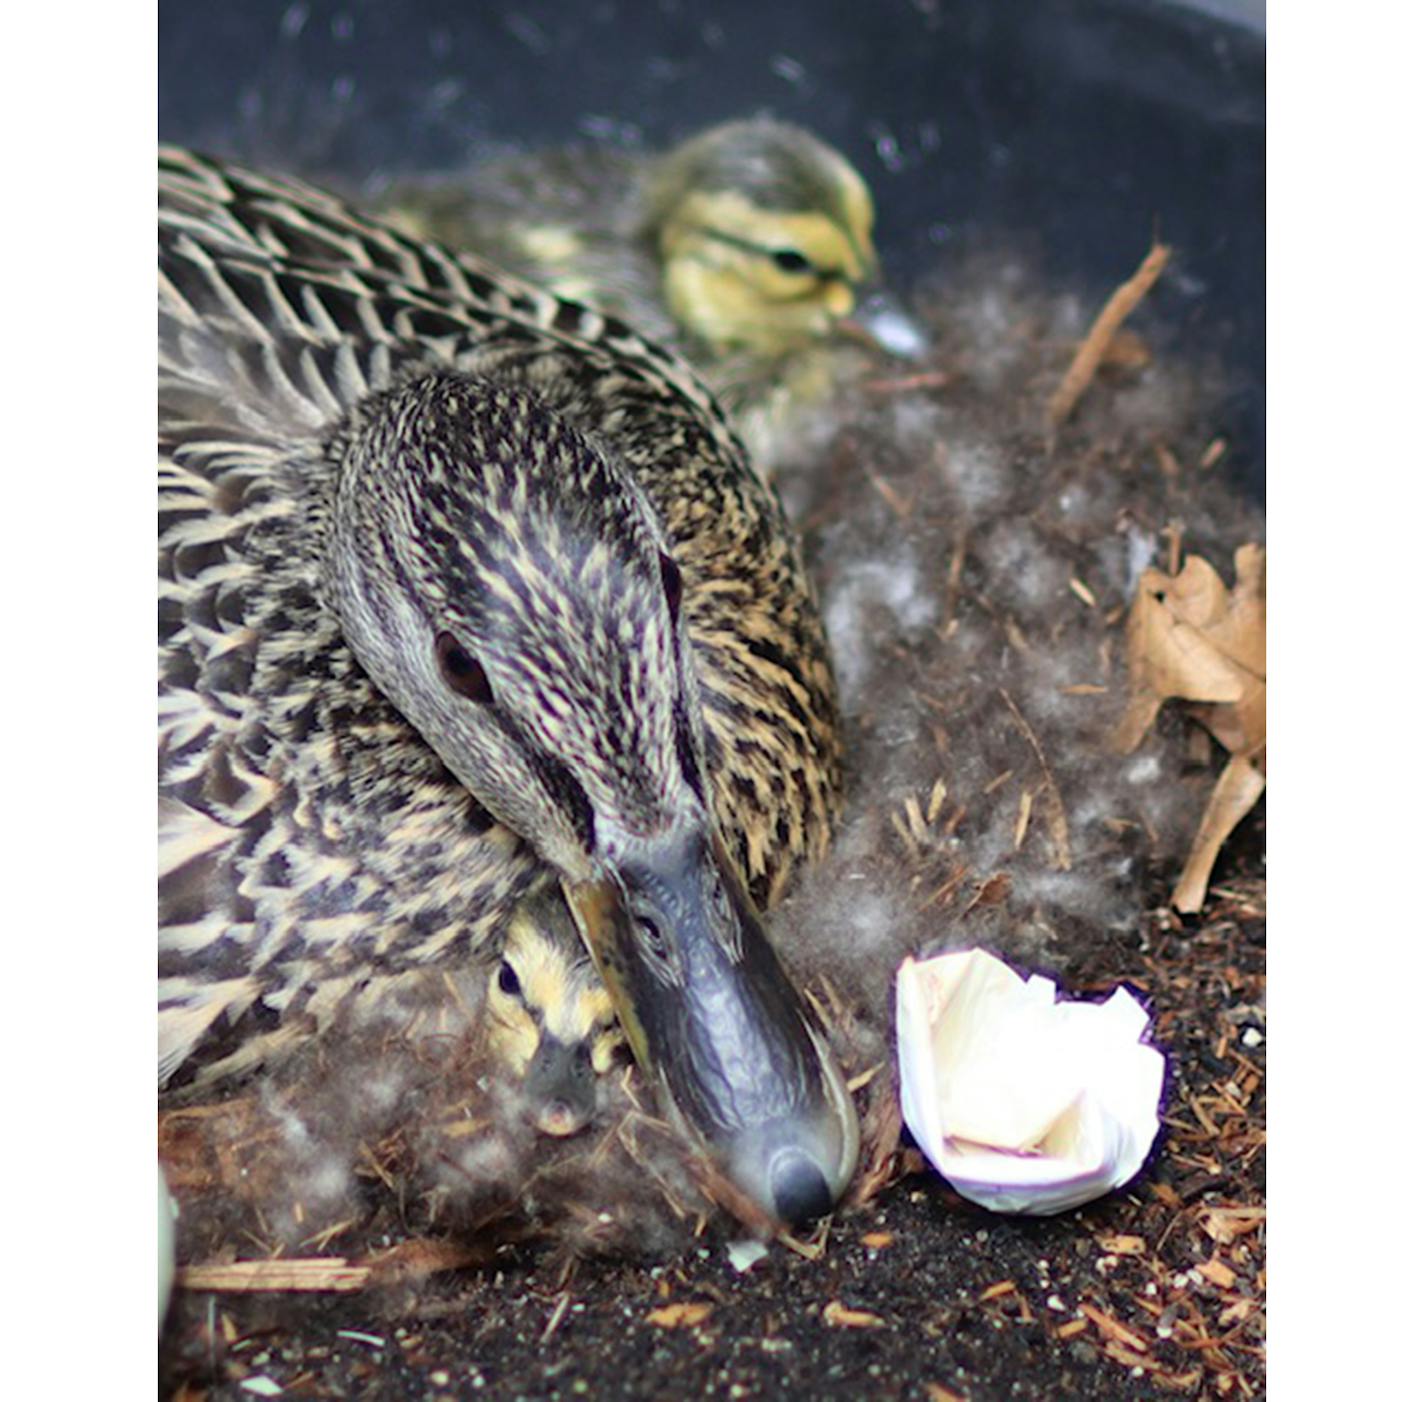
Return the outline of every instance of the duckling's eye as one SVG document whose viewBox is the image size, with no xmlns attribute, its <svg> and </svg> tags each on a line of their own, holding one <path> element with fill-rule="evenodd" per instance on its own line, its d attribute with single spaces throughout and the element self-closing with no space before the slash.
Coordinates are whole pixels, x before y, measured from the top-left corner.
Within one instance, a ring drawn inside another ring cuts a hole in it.
<svg viewBox="0 0 1424 1402">
<path fill-rule="evenodd" d="M 660 554 L 659 559 L 662 582 L 671 617 L 676 621 L 681 605 L 683 588 L 681 571 L 675 561 L 666 554 Z"/>
<path fill-rule="evenodd" d="M 498 973 L 498 985 L 501 991 L 511 997 L 518 997 L 521 991 L 520 981 L 514 969 L 508 961 L 502 961 Z"/>
<path fill-rule="evenodd" d="M 440 632 L 435 639 L 436 659 L 443 679 L 455 692 L 475 702 L 486 703 L 493 701 L 493 695 L 484 667 L 448 632 Z"/>
<path fill-rule="evenodd" d="M 812 271 L 812 265 L 809 259 L 797 250 L 788 248 L 774 251 L 771 255 L 773 261 L 779 269 L 785 272 L 795 274 L 804 273 Z"/>
</svg>

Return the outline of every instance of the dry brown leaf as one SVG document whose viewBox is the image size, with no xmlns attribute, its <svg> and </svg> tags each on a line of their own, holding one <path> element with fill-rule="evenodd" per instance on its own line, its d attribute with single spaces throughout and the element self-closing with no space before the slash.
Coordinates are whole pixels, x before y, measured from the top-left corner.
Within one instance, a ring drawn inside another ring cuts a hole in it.
<svg viewBox="0 0 1424 1402">
<path fill-rule="evenodd" d="M 1264 551 L 1249 545 L 1237 552 L 1238 573 L 1245 563 L 1248 578 L 1238 578 L 1238 588 L 1246 587 L 1249 597 L 1234 609 L 1221 577 L 1200 556 L 1190 556 L 1175 577 L 1155 569 L 1144 570 L 1126 628 L 1130 697 L 1114 742 L 1123 753 L 1137 748 L 1165 699 L 1220 703 L 1240 703 L 1254 681 L 1264 688 L 1264 595 L 1260 599 L 1259 622 L 1260 642 L 1258 650 L 1246 635 L 1257 587 L 1264 588 Z M 1245 659 L 1256 662 L 1259 653 L 1259 673 Z M 1253 552 L 1260 552 L 1259 571 Z"/>
<path fill-rule="evenodd" d="M 873 1328 L 884 1327 L 885 1323 L 884 1319 L 870 1312 L 853 1309 L 845 1306 L 836 1300 L 832 1300 L 823 1308 L 822 1317 L 826 1323 L 837 1327 L 860 1328 Z"/>
<path fill-rule="evenodd" d="M 712 1312 L 712 1304 L 705 1302 L 681 1302 L 654 1309 L 647 1314 L 646 1321 L 661 1328 L 670 1329 L 695 1326 L 705 1321 Z"/>
<path fill-rule="evenodd" d="M 1263 546 L 1248 543 L 1235 552 L 1236 583 L 1230 592 L 1214 569 L 1199 556 L 1189 556 L 1175 576 L 1155 569 L 1144 571 L 1126 628 L 1130 694 L 1113 741 L 1124 754 L 1138 747 L 1165 700 L 1179 699 L 1197 703 L 1191 713 L 1232 756 L 1213 791 L 1171 901 L 1182 912 L 1200 911 L 1213 865 L 1225 839 L 1256 802 L 1265 786 L 1266 712 L 1266 558 Z"/>
<path fill-rule="evenodd" d="M 1210 874 L 1222 846 L 1235 827 L 1252 809 L 1265 788 L 1266 779 L 1244 755 L 1237 755 L 1230 760 L 1218 779 L 1201 820 L 1185 865 L 1171 898 L 1172 906 L 1184 913 L 1200 912 L 1204 902 Z"/>
</svg>

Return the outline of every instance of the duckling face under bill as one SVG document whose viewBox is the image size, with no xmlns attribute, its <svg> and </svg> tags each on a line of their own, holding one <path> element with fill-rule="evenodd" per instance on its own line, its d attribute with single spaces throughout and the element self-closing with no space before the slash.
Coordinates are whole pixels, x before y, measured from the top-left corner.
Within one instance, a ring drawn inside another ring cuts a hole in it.
<svg viewBox="0 0 1424 1402">
<path fill-rule="evenodd" d="M 800 128 L 769 121 L 727 123 L 692 140 L 669 155 L 653 178 L 651 206 L 663 267 L 664 295 L 674 315 L 690 334 L 718 352 L 741 346 L 774 355 L 829 334 L 855 307 L 856 289 L 876 273 L 876 258 L 872 242 L 873 204 L 863 180 L 841 156 Z"/>
<path fill-rule="evenodd" d="M 590 1122 L 596 1107 L 596 1078 L 609 1072 L 621 1041 L 612 1000 L 597 975 L 564 911 L 554 911 L 552 902 L 533 911 L 522 908 L 509 930 L 500 964 L 490 974 L 485 1007 L 487 1048 L 498 1064 L 518 1080 L 532 1122 L 543 1133 L 561 1137 L 577 1133 Z"/>
</svg>

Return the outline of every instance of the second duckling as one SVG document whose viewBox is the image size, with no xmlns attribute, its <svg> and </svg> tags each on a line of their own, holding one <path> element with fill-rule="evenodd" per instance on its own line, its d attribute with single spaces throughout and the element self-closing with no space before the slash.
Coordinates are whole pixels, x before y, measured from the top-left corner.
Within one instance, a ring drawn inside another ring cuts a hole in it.
<svg viewBox="0 0 1424 1402">
<path fill-rule="evenodd" d="M 845 157 L 799 126 L 761 118 L 724 123 L 693 137 L 660 157 L 602 148 L 561 150 L 488 162 L 453 180 L 401 184 L 390 190 L 383 213 L 409 233 L 485 256 L 559 294 L 622 318 L 648 338 L 674 345 L 696 365 L 732 415 L 757 464 L 765 469 L 776 460 L 799 408 L 824 405 L 836 382 L 836 340 L 855 308 L 859 291 L 877 276 L 873 201 L 865 182 Z"/>
</svg>

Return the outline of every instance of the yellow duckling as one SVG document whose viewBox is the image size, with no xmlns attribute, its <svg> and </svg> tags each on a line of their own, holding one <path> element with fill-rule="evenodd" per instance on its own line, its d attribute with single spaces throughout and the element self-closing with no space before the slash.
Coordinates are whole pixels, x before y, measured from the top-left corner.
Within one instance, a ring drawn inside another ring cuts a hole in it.
<svg viewBox="0 0 1424 1402">
<path fill-rule="evenodd" d="M 823 404 L 835 381 L 834 338 L 855 310 L 858 292 L 877 276 L 872 198 L 865 182 L 845 158 L 803 128 L 764 117 L 716 125 L 656 159 L 602 149 L 558 152 L 493 161 L 452 182 L 397 185 L 384 212 L 408 232 L 493 259 L 555 292 L 624 319 L 645 336 L 678 346 L 717 391 L 761 468 L 771 463 L 796 408 Z"/>
<path fill-rule="evenodd" d="M 484 1049 L 494 1072 L 518 1082 L 529 1119 L 540 1132 L 564 1138 L 586 1128 L 596 1109 L 596 1078 L 609 1072 L 622 1041 L 612 1000 L 588 959 L 562 901 L 548 895 L 519 907 L 506 934 L 502 960 L 489 974 L 483 1016 Z"/>
</svg>

